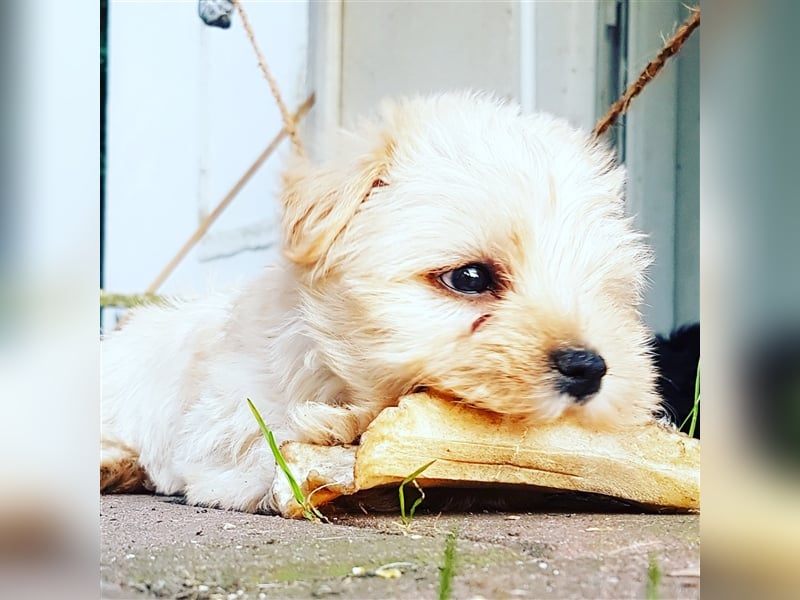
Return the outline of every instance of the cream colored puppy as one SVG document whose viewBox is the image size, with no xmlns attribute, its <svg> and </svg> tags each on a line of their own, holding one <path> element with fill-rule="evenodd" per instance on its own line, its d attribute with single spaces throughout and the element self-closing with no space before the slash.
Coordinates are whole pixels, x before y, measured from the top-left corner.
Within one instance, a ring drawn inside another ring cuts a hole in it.
<svg viewBox="0 0 800 600">
<path fill-rule="evenodd" d="M 129 491 L 140 485 L 164 494 L 185 494 L 187 502 L 248 511 L 268 511 L 275 462 L 245 400 L 251 398 L 278 439 L 330 444 L 352 443 L 382 409 L 413 390 L 426 387 L 484 409 L 526 417 L 532 425 L 571 413 L 593 427 L 623 427 L 651 419 L 658 402 L 646 343 L 649 336 L 638 311 L 649 253 L 623 213 L 623 172 L 613 165 L 611 152 L 562 121 L 543 115 L 521 115 L 518 107 L 481 95 L 447 94 L 386 104 L 377 119 L 342 137 L 332 160 L 319 166 L 300 159 L 287 170 L 282 191 L 284 262 L 270 268 L 246 290 L 201 301 L 138 309 L 127 325 L 104 342 L 101 488 L 105 491 Z"/>
</svg>

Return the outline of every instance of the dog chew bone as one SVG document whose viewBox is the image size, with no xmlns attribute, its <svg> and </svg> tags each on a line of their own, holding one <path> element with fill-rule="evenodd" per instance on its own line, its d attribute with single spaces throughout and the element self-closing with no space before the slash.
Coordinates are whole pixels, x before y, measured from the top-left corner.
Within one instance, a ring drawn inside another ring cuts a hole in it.
<svg viewBox="0 0 800 600">
<path fill-rule="evenodd" d="M 398 406 L 383 410 L 361 437 L 360 445 L 327 447 L 293 442 L 285 443 L 281 449 L 290 469 L 298 479 L 306 495 L 314 505 L 319 506 L 340 496 L 384 485 L 399 485 L 403 479 L 430 461 L 436 461 L 415 479 L 422 486 L 517 485 L 596 493 L 655 507 L 689 511 L 699 509 L 699 441 L 653 422 L 636 428 L 613 432 L 593 431 L 565 418 L 549 424 L 530 426 L 515 418 L 486 412 L 423 393 L 402 397 Z M 272 489 L 274 504 L 284 517 L 300 517 L 304 512 L 294 499 L 289 485 L 282 473 L 278 473 Z"/>
</svg>

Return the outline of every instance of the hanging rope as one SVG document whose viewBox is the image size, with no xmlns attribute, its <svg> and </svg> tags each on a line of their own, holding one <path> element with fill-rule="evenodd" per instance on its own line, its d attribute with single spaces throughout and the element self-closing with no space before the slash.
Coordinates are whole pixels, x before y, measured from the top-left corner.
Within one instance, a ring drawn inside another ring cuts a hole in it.
<svg viewBox="0 0 800 600">
<path fill-rule="evenodd" d="M 286 129 L 289 135 L 296 152 L 300 156 L 304 155 L 303 145 L 297 131 L 297 121 L 289 112 L 283 99 L 276 81 L 268 67 L 263 55 L 258 46 L 253 31 L 242 4 L 240 0 L 232 0 L 239 14 L 246 32 L 257 57 L 258 63 L 264 76 L 268 83 L 283 120 Z"/>
<path fill-rule="evenodd" d="M 700 24 L 700 9 L 696 7 L 691 9 L 693 14 L 675 31 L 672 37 L 667 40 L 661 50 L 654 59 L 650 61 L 634 83 L 629 86 L 622 95 L 609 109 L 603 118 L 598 121 L 593 130 L 594 136 L 599 137 L 612 125 L 616 122 L 619 116 L 626 112 L 631 102 L 644 88 L 647 84 L 655 78 L 664 66 L 667 60 L 678 52 L 682 46 Z"/>
<path fill-rule="evenodd" d="M 289 132 L 284 126 L 218 204 L 202 221 L 176 254 L 151 283 L 146 290 L 146 294 L 154 294 L 177 266 L 204 235 L 210 227 L 222 213 L 267 159 L 276 149 Z M 297 110 L 291 118 L 295 121 L 309 111 L 315 101 L 313 93 Z"/>
<path fill-rule="evenodd" d="M 290 114 L 284 101 L 276 80 L 272 74 L 256 42 L 254 33 L 244 8 L 239 0 L 223 0 L 215 2 L 199 2 L 198 9 L 200 18 L 208 24 L 226 29 L 230 26 L 230 15 L 229 4 L 233 4 L 238 12 L 255 53 L 262 73 L 267 81 L 283 121 L 283 128 L 267 146 L 214 209 L 203 220 L 184 244 L 150 284 L 143 295 L 109 294 L 101 290 L 101 306 L 131 306 L 150 303 L 157 299 L 156 291 L 203 236 L 218 217 L 232 201 L 247 182 L 274 151 L 285 136 L 289 136 L 297 154 L 302 156 L 305 152 L 297 130 L 299 121 L 314 104 L 313 94 L 300 106 L 294 114 Z M 125 322 L 127 314 L 117 324 L 117 329 Z"/>
</svg>

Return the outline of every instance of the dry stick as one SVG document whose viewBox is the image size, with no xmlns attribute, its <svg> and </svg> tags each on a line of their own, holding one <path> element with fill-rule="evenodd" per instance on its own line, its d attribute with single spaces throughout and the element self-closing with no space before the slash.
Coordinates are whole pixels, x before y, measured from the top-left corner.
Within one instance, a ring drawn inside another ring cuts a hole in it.
<svg viewBox="0 0 800 600">
<path fill-rule="evenodd" d="M 241 190 L 244 186 L 266 160 L 275 150 L 288 133 L 287 127 L 285 125 L 255 161 L 251 165 L 214 209 L 203 220 L 191 236 L 167 265 L 162 270 L 146 290 L 145 294 L 154 294 L 178 264 L 202 237 L 213 223 Z M 292 118 L 299 119 L 309 111 L 315 101 L 312 93 L 303 104 L 299 106 Z"/>
<path fill-rule="evenodd" d="M 276 81 L 272 75 L 260 50 L 257 44 L 254 33 L 240 0 L 232 0 L 240 16 L 243 25 L 255 52 L 262 72 L 269 85 L 284 122 L 284 125 L 291 139 L 297 154 L 301 156 L 304 154 L 303 147 L 297 131 L 297 121 L 289 112 L 284 102 Z"/>
<path fill-rule="evenodd" d="M 670 39 L 666 41 L 664 46 L 655 58 L 648 63 L 635 82 L 628 87 L 624 93 L 609 109 L 605 116 L 597 122 L 593 130 L 594 136 L 599 137 L 616 121 L 618 117 L 626 112 L 630 103 L 660 71 L 668 59 L 677 53 L 685 42 L 700 24 L 700 8 L 693 8 L 693 13 L 676 31 Z"/>
</svg>

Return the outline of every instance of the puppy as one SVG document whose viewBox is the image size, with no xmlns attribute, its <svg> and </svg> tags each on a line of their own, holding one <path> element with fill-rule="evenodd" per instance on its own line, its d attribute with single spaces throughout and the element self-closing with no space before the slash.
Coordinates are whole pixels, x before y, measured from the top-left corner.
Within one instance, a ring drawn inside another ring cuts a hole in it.
<svg viewBox="0 0 800 600">
<path fill-rule="evenodd" d="M 623 173 L 608 150 L 562 121 L 545 115 L 522 115 L 518 106 L 477 94 L 446 94 L 385 104 L 377 117 L 340 138 L 331 160 L 320 165 L 298 159 L 286 169 L 281 198 L 284 259 L 243 291 L 197 301 L 138 309 L 123 329 L 104 342 L 101 489 L 108 492 L 147 488 L 163 494 L 183 494 L 189 503 L 248 511 L 269 511 L 274 460 L 245 399 L 251 398 L 278 439 L 327 444 L 353 443 L 381 410 L 416 389 L 426 388 L 483 409 L 527 419 L 533 425 L 570 414 L 594 428 L 628 427 L 649 420 L 658 404 L 646 330 L 638 311 L 649 252 L 623 212 Z"/>
</svg>

